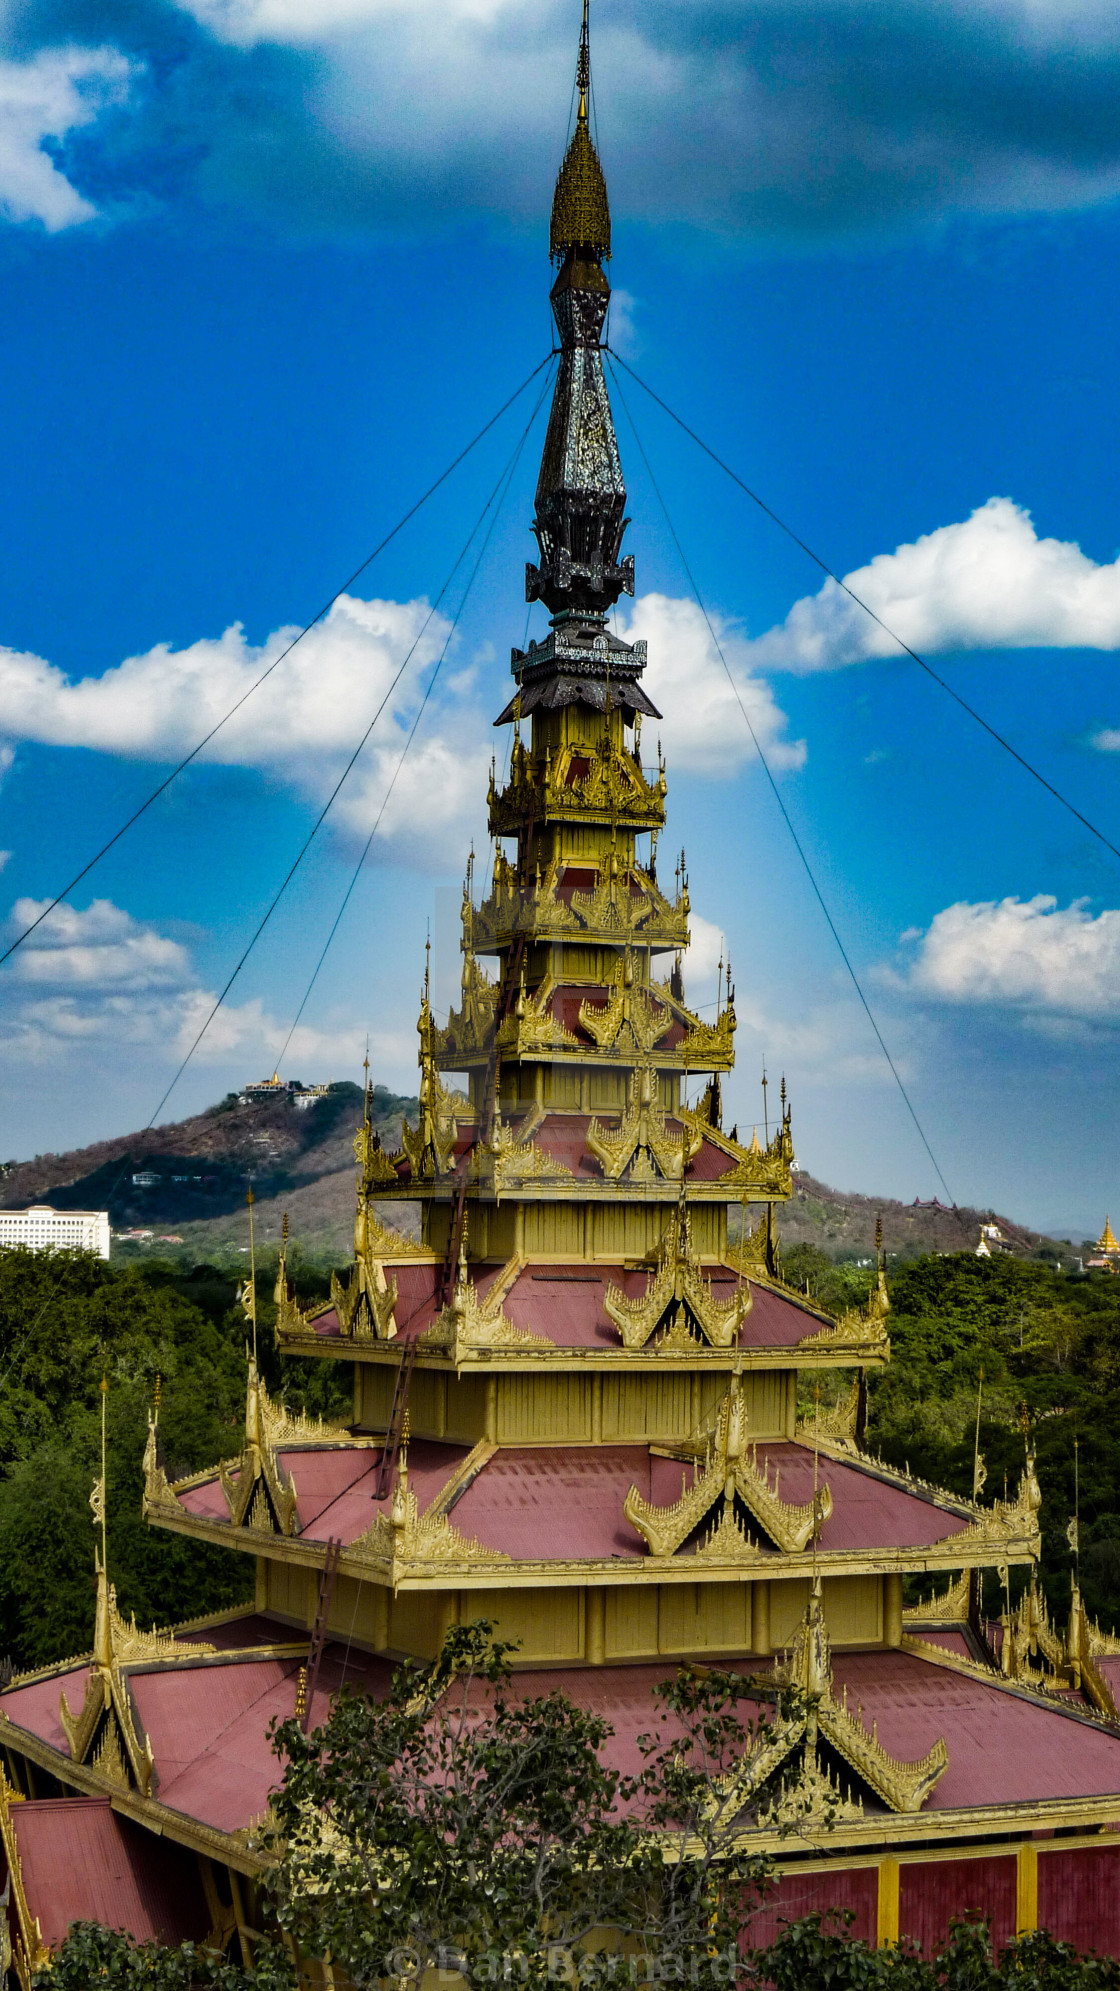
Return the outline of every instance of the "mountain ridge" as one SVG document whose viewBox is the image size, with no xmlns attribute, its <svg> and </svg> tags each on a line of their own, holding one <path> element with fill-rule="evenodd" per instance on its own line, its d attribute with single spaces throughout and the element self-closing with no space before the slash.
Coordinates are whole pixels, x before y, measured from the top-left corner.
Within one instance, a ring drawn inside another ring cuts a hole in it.
<svg viewBox="0 0 1120 1991">
<path fill-rule="evenodd" d="M 340 1262 L 350 1255 L 354 1207 L 353 1141 L 362 1115 L 362 1088 L 344 1081 L 306 1111 L 285 1100 L 241 1100 L 234 1094 L 186 1120 L 93 1143 L 85 1148 L 8 1164 L 0 1181 L 0 1208 L 49 1201 L 59 1208 L 108 1208 L 118 1250 L 130 1242 L 119 1234 L 128 1228 L 153 1234 L 131 1241 L 138 1249 L 168 1243 L 196 1259 L 246 1249 L 246 1188 L 253 1185 L 257 1234 L 264 1244 L 278 1240 L 284 1213 L 304 1249 Z M 877 1220 L 882 1222 L 884 1247 L 891 1258 L 977 1249 L 983 1224 L 995 1225 L 1001 1235 L 990 1247 L 1058 1262 L 1077 1261 L 1071 1246 L 988 1209 L 961 1208 L 834 1189 L 805 1170 L 797 1170 L 793 1197 L 776 1213 L 784 1247 L 812 1244 L 839 1262 L 873 1256 Z M 373 1125 L 387 1146 L 399 1145 L 402 1118 L 416 1119 L 419 1101 L 377 1085 L 373 1093 Z M 398 1205 L 390 1213 L 403 1228 L 411 1228 L 410 1205 Z M 156 1175 L 156 1183 L 136 1183 L 136 1175 Z"/>
</svg>

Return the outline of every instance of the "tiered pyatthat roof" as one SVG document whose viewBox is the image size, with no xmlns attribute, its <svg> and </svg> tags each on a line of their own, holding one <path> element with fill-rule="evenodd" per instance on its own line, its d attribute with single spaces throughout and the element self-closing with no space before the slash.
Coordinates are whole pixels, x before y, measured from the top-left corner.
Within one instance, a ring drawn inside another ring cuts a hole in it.
<svg viewBox="0 0 1120 1991">
<path fill-rule="evenodd" d="M 287 1272 L 286 1223 L 275 1292 L 279 1348 L 354 1365 L 353 1415 L 344 1425 L 293 1416 L 270 1397 L 257 1367 L 255 1278 L 247 1290 L 253 1339 L 240 1450 L 187 1478 L 168 1477 L 154 1412 L 144 1464 L 144 1512 L 152 1524 L 256 1557 L 256 1611 L 149 1634 L 122 1619 L 100 1554 L 93 1654 L 14 1681 L 0 1696 L 0 1736 L 9 1765 L 41 1765 L 77 1798 L 93 1886 L 123 1851 L 114 1815 L 227 1867 L 229 1887 L 205 1903 L 217 1930 L 252 1931 L 238 1880 L 261 1870 L 261 1819 L 279 1771 L 268 1733 L 277 1718 L 319 1722 L 344 1681 L 382 1695 L 398 1657 L 433 1658 L 449 1625 L 485 1617 L 535 1673 L 534 1692 L 561 1688 L 609 1722 L 608 1762 L 637 1772 L 654 1689 L 683 1660 L 712 1659 L 772 1685 L 775 1722 L 766 1763 L 745 1749 L 718 1802 L 760 1846 L 852 1854 L 880 1866 L 907 1839 L 989 1854 L 994 1841 L 1120 1820 L 1120 1643 L 1089 1624 L 1075 1592 L 1068 1632 L 1057 1634 L 1034 1587 L 994 1625 L 983 1618 L 981 1572 L 1037 1563 L 1041 1496 L 1029 1445 L 1018 1492 L 982 1507 L 883 1464 L 866 1447 L 867 1371 L 890 1357 L 884 1257 L 865 1305 L 837 1319 L 784 1282 L 775 1213 L 796 1188 L 790 1104 L 748 1139 L 722 1125 L 722 1078 L 734 1066 L 735 1002 L 730 970 L 688 1003 L 682 974 L 692 905 L 682 852 L 671 891 L 657 880 L 657 849 L 669 802 L 664 759 L 641 761 L 644 651 L 608 630 L 605 616 L 634 577 L 621 552 L 626 497 L 602 364 L 611 219 L 588 119 L 589 55 L 585 5 L 576 129 L 558 180 L 550 240 L 561 359 L 535 504 L 540 566 L 529 568 L 528 593 L 552 611 L 548 636 L 515 653 L 509 774 L 490 783 L 493 883 L 477 905 L 471 860 L 462 909 L 462 996 L 445 1021 L 435 1017 L 426 975 L 419 1017 L 419 1113 L 391 1154 L 374 1135 L 371 1090 L 354 1146 L 358 1168 L 353 1260 L 324 1303 L 301 1305 Z M 0 1822 L 25 1960 L 52 1938 L 34 1931 L 58 1837 L 0 1787 Z M 950 1581 L 941 1599 L 904 1615 L 903 1579 L 927 1571 Z M 138 1934 L 200 1926 L 203 1909 L 185 1894 L 183 1917 L 130 1922 Z M 849 1371 L 850 1385 L 821 1402 L 829 1368 Z M 784 1787 L 766 1811 L 759 1793 L 779 1763 Z"/>
</svg>

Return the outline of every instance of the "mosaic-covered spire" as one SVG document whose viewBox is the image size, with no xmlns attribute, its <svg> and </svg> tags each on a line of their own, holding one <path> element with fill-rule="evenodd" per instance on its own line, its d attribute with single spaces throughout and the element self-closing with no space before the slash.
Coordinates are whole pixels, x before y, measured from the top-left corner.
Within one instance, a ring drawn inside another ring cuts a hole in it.
<svg viewBox="0 0 1120 1991">
<path fill-rule="evenodd" d="M 558 705 L 572 700 L 571 678 L 590 679 L 584 701 L 601 709 L 621 703 L 645 712 L 652 709 L 635 685 L 645 657 L 602 639 L 594 645 L 605 617 L 622 593 L 634 593 L 634 559 L 622 557 L 626 492 L 603 366 L 602 343 L 611 290 L 602 264 L 610 257 L 611 227 L 606 183 L 589 124 L 590 58 L 586 0 L 577 71 L 578 108 L 575 131 L 557 178 L 550 227 L 550 255 L 559 268 L 550 297 L 560 340 L 559 366 L 536 495 L 534 528 L 540 564 L 526 566 L 526 599 L 543 601 L 557 624 L 573 621 L 581 626 L 573 650 L 574 672 L 557 657 L 551 672 L 545 667 L 527 704 Z"/>
</svg>

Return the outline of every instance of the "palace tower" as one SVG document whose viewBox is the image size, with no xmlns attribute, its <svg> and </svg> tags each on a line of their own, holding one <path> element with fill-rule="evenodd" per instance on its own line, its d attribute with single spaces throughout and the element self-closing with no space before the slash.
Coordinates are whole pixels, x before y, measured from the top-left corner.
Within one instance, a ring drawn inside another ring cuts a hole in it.
<svg viewBox="0 0 1120 1991">
<path fill-rule="evenodd" d="M 249 1364 L 244 1438 L 239 1456 L 172 1482 L 153 1415 L 142 1498 L 151 1524 L 236 1551 L 256 1564 L 256 1606 L 195 1626 L 148 1634 L 122 1619 L 101 1567 L 93 1654 L 16 1681 L 0 1696 L 0 1740 L 11 1789 L 0 1805 L 20 1955 L 50 1948 L 61 1912 L 45 1880 L 86 1830 L 81 1872 L 170 1861 L 185 1910 L 167 1926 L 212 1929 L 252 1953 L 260 1821 L 277 1774 L 268 1724 L 298 1709 L 318 1722 L 343 1679 L 378 1693 L 400 1656 L 432 1657 L 450 1625 L 485 1617 L 519 1646 L 517 1664 L 578 1697 L 593 1696 L 626 1751 L 650 1719 L 650 1691 L 681 1659 L 709 1658 L 802 1680 L 816 1713 L 789 1742 L 788 1801 L 805 1829 L 794 1845 L 749 1814 L 743 1830 L 774 1846 L 792 1907 L 851 1906 L 859 1933 L 934 1939 L 946 1905 L 979 1907 L 1004 1931 L 1058 1920 L 1072 1897 L 1067 1862 L 1120 1825 L 1118 1644 L 1088 1623 L 1077 1599 L 1059 1636 L 1031 1586 L 1017 1612 L 989 1625 L 980 1614 L 980 1572 L 1034 1566 L 1041 1497 L 1030 1452 L 1012 1497 L 980 1506 L 889 1469 L 865 1450 L 866 1373 L 889 1359 L 889 1303 L 882 1259 L 867 1308 L 836 1320 L 782 1281 L 780 1207 L 790 1196 L 793 1150 L 788 1101 L 771 1139 L 722 1128 L 721 1079 L 733 1067 L 735 1010 L 729 971 L 713 1021 L 687 1002 L 688 875 L 658 850 L 667 819 L 667 771 L 644 684 L 645 650 L 611 625 L 619 596 L 634 594 L 634 560 L 623 548 L 628 502 L 605 377 L 602 342 L 610 302 L 608 189 L 589 128 L 586 20 L 577 67 L 578 117 L 554 192 L 551 301 L 560 345 L 525 584 L 551 620 L 544 638 L 512 653 L 510 696 L 496 722 L 509 769 L 490 783 L 491 875 L 478 883 L 472 858 L 462 902 L 462 996 L 444 1023 L 419 1005 L 420 1116 L 386 1152 L 366 1116 L 358 1137 L 354 1261 L 325 1306 L 302 1308 L 282 1255 L 275 1297 L 283 1350 L 354 1371 L 351 1422 L 337 1428 L 289 1415 Z M 383 1205 L 412 1206 L 410 1233 L 389 1227 Z M 823 1371 L 843 1371 L 843 1387 L 815 1388 Z"/>
</svg>

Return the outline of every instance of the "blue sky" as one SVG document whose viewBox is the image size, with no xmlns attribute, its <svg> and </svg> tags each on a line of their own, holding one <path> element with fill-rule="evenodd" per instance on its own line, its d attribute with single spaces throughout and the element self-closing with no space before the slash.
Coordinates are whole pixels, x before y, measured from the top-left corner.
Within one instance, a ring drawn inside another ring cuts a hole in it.
<svg viewBox="0 0 1120 1991">
<path fill-rule="evenodd" d="M 64 882 L 326 598 L 549 348 L 547 209 L 569 117 L 577 0 L 33 0 L 0 11 L 0 517 L 0 842 L 10 931 Z M 1113 841 L 1120 842 L 1120 379 L 1120 18 L 1089 0 L 972 0 L 970 5 L 593 0 L 596 113 L 615 217 L 614 343 L 773 506 Z M 796 825 L 953 1195 L 1080 1236 L 1120 1208 L 1120 865 L 859 616 L 630 383 L 624 397 Z M 444 643 L 467 563 L 436 616 L 424 621 L 525 424 L 534 388 L 176 785 L 0 973 L 1 1154 L 58 1149 L 146 1122 L 411 643 L 417 652 L 311 853 L 165 1111 L 174 1117 L 273 1067 Z M 760 1118 L 760 1061 L 789 1078 L 800 1161 L 837 1185 L 904 1196 L 943 1194 L 854 995 L 765 782 L 617 399 L 639 584 L 626 624 L 647 637 L 670 780 L 669 848 L 687 846 L 698 927 L 686 975 L 692 1001 L 711 1003 L 721 935 L 732 951 L 740 1024 L 730 1117 Z M 455 914 L 468 841 L 485 852 L 484 791 L 513 645 L 526 633 L 521 577 L 543 417 L 538 415 L 362 876 L 288 1055 L 287 1070 L 308 1080 L 356 1074 L 368 1031 L 376 1077 L 415 1084 L 415 1007 L 429 920 L 441 998 L 455 990 Z"/>
</svg>

